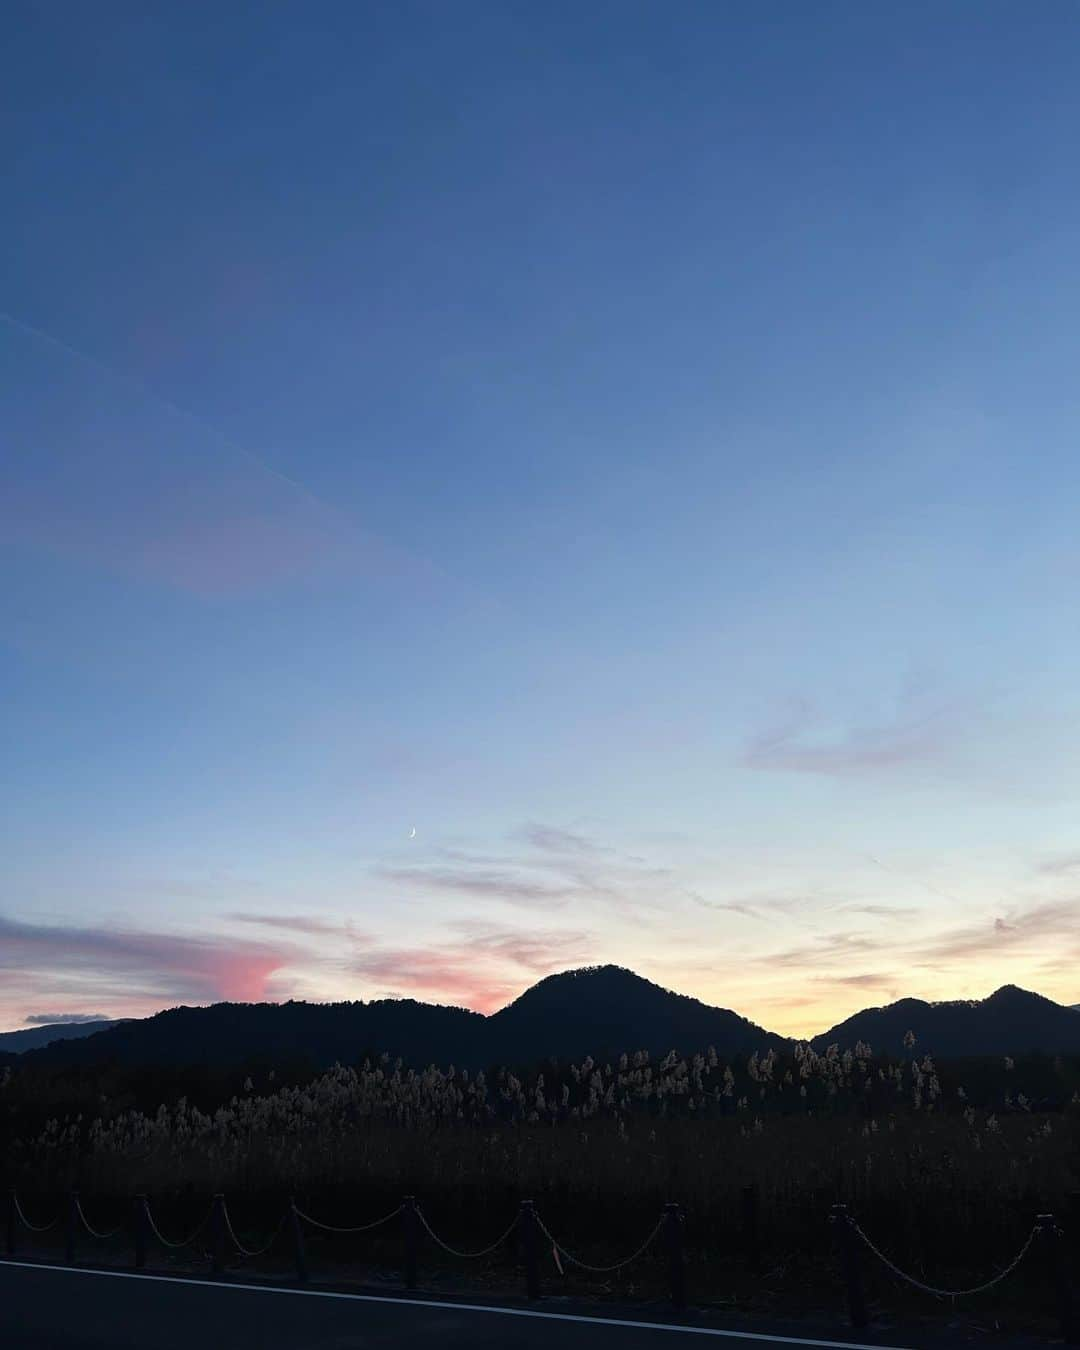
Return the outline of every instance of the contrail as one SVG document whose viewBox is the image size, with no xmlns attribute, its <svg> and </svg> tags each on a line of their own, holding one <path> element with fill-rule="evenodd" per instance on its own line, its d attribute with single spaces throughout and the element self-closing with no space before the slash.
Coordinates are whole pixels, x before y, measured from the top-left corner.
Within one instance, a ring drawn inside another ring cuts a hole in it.
<svg viewBox="0 0 1080 1350">
<path fill-rule="evenodd" d="M 76 348 L 47 332 L 31 325 L 6 312 L 0 311 L 0 320 L 19 332 L 46 343 L 118 382 L 126 384 L 165 410 L 169 415 L 193 425 L 217 439 L 219 443 L 249 461 L 262 472 L 285 484 L 322 509 L 332 509 L 306 486 L 275 468 L 212 424 L 165 398 L 126 371 L 116 370 L 99 359 Z"/>
<path fill-rule="evenodd" d="M 259 456 L 201 417 L 171 402 L 128 372 L 114 369 L 101 360 L 5 311 L 0 311 L 0 321 L 16 331 L 47 344 L 119 383 L 126 385 L 162 408 L 172 417 L 189 424 L 212 436 L 219 444 L 247 461 L 262 473 L 283 484 L 321 511 L 330 513 L 355 535 L 369 542 L 374 541 L 399 563 L 420 576 L 453 586 L 459 592 L 501 614 L 506 609 L 502 602 L 450 573 L 441 565 L 370 530 L 342 509 L 324 500 L 304 484 L 275 468 Z"/>
<path fill-rule="evenodd" d="M 921 877 L 908 873 L 901 872 L 885 863 L 872 853 L 863 853 L 862 856 L 875 864 L 882 870 L 899 879 L 909 883 L 913 882 L 932 894 L 953 904 L 959 904 L 956 898 L 939 889 Z"/>
</svg>

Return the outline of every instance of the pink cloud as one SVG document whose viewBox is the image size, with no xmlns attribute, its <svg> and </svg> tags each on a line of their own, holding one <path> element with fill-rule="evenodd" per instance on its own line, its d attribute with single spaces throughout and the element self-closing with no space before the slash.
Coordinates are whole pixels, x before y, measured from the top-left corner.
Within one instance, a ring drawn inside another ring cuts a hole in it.
<svg viewBox="0 0 1080 1350">
<path fill-rule="evenodd" d="M 587 963 L 594 951 L 591 935 L 577 930 L 522 931 L 465 919 L 454 926 L 465 934 L 465 940 L 426 948 L 386 948 L 363 953 L 350 963 L 351 969 L 381 984 L 386 990 L 403 991 L 439 1001 L 450 1001 L 488 1014 L 505 1005 L 537 977 L 564 968 Z"/>
<path fill-rule="evenodd" d="M 434 952 L 412 948 L 383 949 L 361 956 L 351 963 L 352 969 L 383 986 L 383 992 L 417 994 L 434 1001 L 447 1002 L 487 1013 L 496 1010 L 522 991 L 520 986 L 486 975 L 466 953 Z"/>
<path fill-rule="evenodd" d="M 112 1005 L 151 1001 L 158 1006 L 171 1001 L 211 1002 L 222 999 L 257 1001 L 266 998 L 267 982 L 297 955 L 291 947 L 282 943 L 241 942 L 108 927 L 100 928 L 36 924 L 0 917 L 0 970 L 3 974 L 5 1004 L 10 1008 L 17 997 L 38 1005 L 50 994 L 73 997 L 81 993 Z"/>
</svg>

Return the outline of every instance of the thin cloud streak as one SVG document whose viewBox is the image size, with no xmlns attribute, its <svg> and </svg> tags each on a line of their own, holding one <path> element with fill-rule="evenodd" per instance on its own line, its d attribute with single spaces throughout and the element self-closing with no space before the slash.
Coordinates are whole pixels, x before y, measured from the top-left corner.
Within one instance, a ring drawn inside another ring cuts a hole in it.
<svg viewBox="0 0 1080 1350">
<path fill-rule="evenodd" d="M 594 951 L 594 936 L 582 930 L 567 929 L 521 932 L 509 926 L 487 924 L 480 920 L 464 919 L 454 925 L 464 940 L 439 943 L 428 947 L 390 947 L 359 953 L 349 964 L 353 972 L 379 982 L 385 988 L 452 1002 L 487 1014 L 503 1006 L 537 978 L 560 969 L 587 964 Z"/>
<path fill-rule="evenodd" d="M 1023 912 L 1016 912 L 957 928 L 937 939 L 919 945 L 918 951 L 927 961 L 968 960 L 1011 951 L 1042 942 L 1061 943 L 1070 939 L 1075 946 L 1080 946 L 1080 905 L 1074 899 L 1045 903 Z"/>
<path fill-rule="evenodd" d="M 535 848 L 541 851 L 563 855 L 612 855 L 616 850 L 606 846 L 602 846 L 580 833 L 558 827 L 540 823 L 530 823 L 522 832 L 524 839 Z"/>
<path fill-rule="evenodd" d="M 918 907 L 870 903 L 852 903 L 836 907 L 832 912 L 864 915 L 877 918 L 890 919 L 909 919 L 923 912 Z"/>
<path fill-rule="evenodd" d="M 352 936 L 357 936 L 350 928 L 346 921 L 335 921 L 302 915 L 283 915 L 234 912 L 223 916 L 230 921 L 280 929 L 286 931 L 310 935 L 332 935 L 339 936 L 347 932 Z"/>
<path fill-rule="evenodd" d="M 119 994 L 130 977 L 157 991 L 162 999 L 179 997 L 207 1001 L 223 998 L 257 1002 L 265 997 L 267 981 L 297 955 L 291 947 L 125 929 L 32 924 L 0 916 L 0 970 L 24 974 L 37 970 L 54 977 L 57 971 L 92 977 L 99 983 L 110 975 L 120 983 Z"/>
<path fill-rule="evenodd" d="M 413 592 L 453 587 L 464 594 L 464 586 L 430 561 L 372 531 L 203 418 L 171 402 L 133 376 L 8 313 L 0 312 L 0 323 L 29 340 L 31 350 L 45 349 L 68 358 L 68 375 L 81 383 L 59 391 L 54 402 L 70 404 L 107 380 L 118 394 L 112 434 L 101 440 L 93 459 L 68 453 L 66 440 L 49 449 L 45 435 L 26 437 L 26 462 L 47 472 L 24 472 L 5 496 L 0 519 L 8 536 L 40 549 L 207 598 L 236 595 L 283 583 L 349 575 L 408 585 Z M 113 490 L 105 503 L 95 488 L 111 474 Z M 139 446 L 137 452 L 120 450 L 129 443 Z"/>
<path fill-rule="evenodd" d="M 394 883 L 422 889 L 447 891 L 479 898 L 500 900 L 532 906 L 561 905 L 580 891 L 580 887 L 566 884 L 558 885 L 526 879 L 507 872 L 442 868 L 380 866 L 375 869 L 376 875 Z"/>
<path fill-rule="evenodd" d="M 1044 860 L 1037 869 L 1041 873 L 1047 875 L 1063 875 L 1080 870 L 1080 852 L 1078 852 Z"/>
<path fill-rule="evenodd" d="M 110 1020 L 107 1014 L 99 1012 L 43 1012 L 28 1015 L 24 1021 L 30 1026 L 42 1026 L 56 1024 L 76 1024 Z"/>
<path fill-rule="evenodd" d="M 806 706 L 801 706 L 797 714 L 778 727 L 751 737 L 744 746 L 739 762 L 744 768 L 844 777 L 930 761 L 938 756 L 956 734 L 955 721 L 944 711 L 903 718 L 878 726 L 854 726 L 838 734 L 814 736 L 814 718 Z"/>
</svg>

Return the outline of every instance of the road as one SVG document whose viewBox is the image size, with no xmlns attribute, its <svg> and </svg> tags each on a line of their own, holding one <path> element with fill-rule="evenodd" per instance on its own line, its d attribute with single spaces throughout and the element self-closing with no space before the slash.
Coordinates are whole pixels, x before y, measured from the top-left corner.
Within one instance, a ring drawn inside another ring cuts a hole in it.
<svg viewBox="0 0 1080 1350">
<path fill-rule="evenodd" d="M 548 1348 L 556 1341 L 560 1350 L 698 1350 L 816 1347 L 900 1347 L 894 1338 L 828 1339 L 829 1335 L 726 1330 L 713 1327 L 665 1325 L 563 1311 L 549 1305 L 485 1305 L 198 1280 L 0 1261 L 0 1344 L 13 1350 L 248 1350 L 399 1350 L 430 1346 L 443 1350 L 492 1350 L 496 1347 Z"/>
</svg>

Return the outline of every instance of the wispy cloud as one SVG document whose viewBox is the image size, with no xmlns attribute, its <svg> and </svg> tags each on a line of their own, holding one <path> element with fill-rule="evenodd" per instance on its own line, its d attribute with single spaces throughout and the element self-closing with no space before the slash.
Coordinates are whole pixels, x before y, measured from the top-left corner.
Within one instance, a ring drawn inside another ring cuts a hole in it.
<svg viewBox="0 0 1080 1350">
<path fill-rule="evenodd" d="M 935 759 L 956 733 L 955 721 L 946 711 L 898 714 L 895 719 L 876 725 L 856 725 L 841 729 L 824 728 L 805 704 L 780 725 L 751 737 L 745 745 L 740 760 L 744 768 L 838 776 L 856 775 Z"/>
<path fill-rule="evenodd" d="M 471 919 L 462 919 L 452 926 L 466 936 L 469 950 L 486 958 L 503 960 L 530 972 L 550 972 L 554 967 L 585 965 L 595 950 L 595 935 L 580 929 L 522 931 L 506 926 L 498 926 Z"/>
<path fill-rule="evenodd" d="M 734 913 L 758 919 L 773 919 L 782 914 L 790 914 L 806 906 L 811 898 L 804 895 L 753 895 L 737 898 L 711 900 L 691 888 L 684 892 L 696 905 L 716 911 Z"/>
<path fill-rule="evenodd" d="M 814 971 L 824 962 L 848 960 L 881 950 L 885 944 L 883 939 L 860 933 L 831 933 L 818 935 L 809 942 L 770 954 L 762 959 L 772 966 L 800 970 Z"/>
<path fill-rule="evenodd" d="M 268 980 L 295 956 L 292 947 L 108 927 L 99 928 L 29 923 L 0 916 L 0 970 L 25 976 L 36 972 L 39 988 L 60 975 L 90 979 L 99 989 L 113 987 L 119 995 L 129 980 L 158 993 L 162 1001 L 179 998 L 203 1001 L 226 998 L 255 1002 L 264 997 Z"/>
<path fill-rule="evenodd" d="M 373 868 L 373 874 L 390 883 L 420 891 L 445 892 L 479 900 L 501 901 L 532 908 L 563 907 L 571 902 L 598 901 L 616 905 L 624 916 L 630 917 L 635 910 L 664 908 L 674 897 L 687 898 L 670 867 L 652 865 L 640 857 L 627 854 L 573 831 L 550 825 L 531 823 L 510 837 L 528 844 L 526 849 L 509 850 L 502 856 L 478 853 L 459 847 L 426 846 L 428 861 L 380 864 Z"/>
<path fill-rule="evenodd" d="M 98 1012 L 43 1012 L 28 1015 L 24 1021 L 29 1025 L 74 1024 L 109 1020 L 106 1014 Z"/>
<path fill-rule="evenodd" d="M 414 590 L 449 580 L 433 564 L 374 532 L 206 420 L 168 401 L 128 374 L 11 315 L 0 313 L 0 326 L 21 336 L 23 360 L 34 361 L 42 384 L 53 395 L 28 402 L 12 447 L 18 466 L 0 504 L 0 521 L 5 537 L 74 561 L 207 597 L 244 593 L 290 581 L 342 575 L 407 584 Z"/>
<path fill-rule="evenodd" d="M 375 869 L 376 874 L 386 880 L 418 889 L 450 892 L 481 899 L 494 899 L 532 906 L 562 905 L 580 890 L 580 886 L 533 880 L 511 872 L 464 868 L 381 866 Z"/>
<path fill-rule="evenodd" d="M 1064 854 L 1044 860 L 1037 869 L 1040 873 L 1048 875 L 1066 875 L 1080 870 L 1080 852 Z"/>
<path fill-rule="evenodd" d="M 378 984 L 375 992 L 384 997 L 419 996 L 428 1001 L 448 1003 L 486 1013 L 494 1011 L 513 997 L 516 987 L 505 980 L 494 979 L 479 970 L 466 954 L 417 948 L 387 948 L 361 954 L 352 962 L 352 970 Z"/>
<path fill-rule="evenodd" d="M 487 1013 L 497 1010 L 522 992 L 523 988 L 540 976 L 562 969 L 587 963 L 594 953 L 594 939 L 582 930 L 543 930 L 523 933 L 515 929 L 472 920 L 462 920 L 454 925 L 464 939 L 420 947 L 377 948 L 357 954 L 349 965 L 354 972 L 376 982 L 384 994 L 405 993 L 456 1004 Z"/>
<path fill-rule="evenodd" d="M 236 912 L 223 916 L 230 921 L 280 929 L 280 930 L 311 935 L 338 935 L 351 930 L 345 922 L 325 919 L 303 915 L 284 915 Z"/>
<path fill-rule="evenodd" d="M 852 903 L 835 907 L 835 912 L 840 913 L 864 915 L 877 918 L 897 920 L 904 919 L 909 919 L 921 913 L 920 908 L 913 906 L 893 905 L 881 903 Z"/>
<path fill-rule="evenodd" d="M 880 989 L 890 990 L 895 988 L 897 983 L 896 973 L 872 972 L 861 972 L 844 975 L 833 974 L 825 975 L 817 975 L 812 977 L 816 982 L 857 988 Z"/>
<path fill-rule="evenodd" d="M 1013 910 L 947 931 L 940 936 L 918 945 L 919 954 L 927 961 L 943 961 L 970 960 L 1009 953 L 1025 948 L 1037 948 L 1044 943 L 1068 944 L 1073 950 L 1080 951 L 1080 903 L 1070 899 L 1040 904 L 1026 910 Z"/>
<path fill-rule="evenodd" d="M 529 823 L 522 832 L 524 839 L 533 847 L 541 851 L 561 855 L 578 855 L 591 856 L 601 854 L 609 855 L 615 852 L 612 848 L 601 845 L 581 833 L 543 823 Z"/>
</svg>

